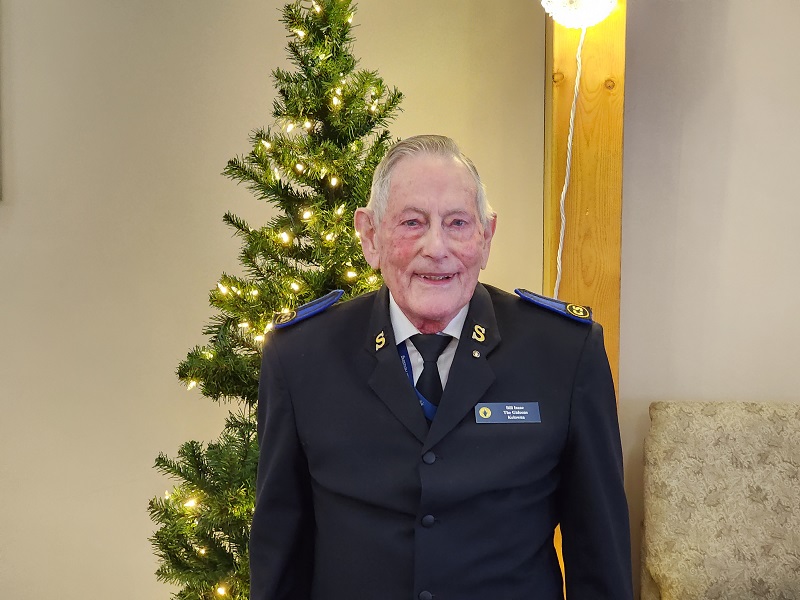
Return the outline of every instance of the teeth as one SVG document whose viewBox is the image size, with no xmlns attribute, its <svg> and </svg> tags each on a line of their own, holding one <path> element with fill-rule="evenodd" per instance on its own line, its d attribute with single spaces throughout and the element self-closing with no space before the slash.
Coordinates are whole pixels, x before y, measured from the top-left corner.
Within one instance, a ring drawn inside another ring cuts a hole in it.
<svg viewBox="0 0 800 600">
<path fill-rule="evenodd" d="M 448 279 L 451 277 L 449 275 L 435 276 L 429 276 L 423 275 L 420 277 L 427 279 L 438 281 Z"/>
</svg>

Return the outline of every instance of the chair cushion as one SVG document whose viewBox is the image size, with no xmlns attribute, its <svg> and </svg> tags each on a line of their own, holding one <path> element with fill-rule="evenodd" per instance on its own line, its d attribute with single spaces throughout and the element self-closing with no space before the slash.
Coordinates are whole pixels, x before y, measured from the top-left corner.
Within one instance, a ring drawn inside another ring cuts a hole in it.
<svg viewBox="0 0 800 600">
<path fill-rule="evenodd" d="M 650 406 L 651 428 L 645 443 L 643 568 L 643 599 L 688 600 L 800 599 L 800 404 L 718 402 L 657 402 Z"/>
</svg>

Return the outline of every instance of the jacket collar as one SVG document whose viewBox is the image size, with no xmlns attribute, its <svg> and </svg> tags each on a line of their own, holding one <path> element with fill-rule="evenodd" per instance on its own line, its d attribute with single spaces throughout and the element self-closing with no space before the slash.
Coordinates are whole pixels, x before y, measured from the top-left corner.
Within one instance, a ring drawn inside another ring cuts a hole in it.
<svg viewBox="0 0 800 600">
<path fill-rule="evenodd" d="M 481 399 L 495 380 L 495 374 L 487 359 L 501 341 L 493 305 L 488 292 L 483 285 L 478 284 L 473 295 L 447 382 L 437 412 L 425 441 L 423 451 L 427 451 L 442 439 L 456 427 Z"/>
<path fill-rule="evenodd" d="M 415 393 L 403 369 L 397 350 L 389 313 L 389 292 L 385 285 L 375 295 L 364 349 L 376 359 L 375 367 L 368 381 L 369 385 L 399 421 L 423 443 L 428 433 L 428 427 Z"/>
<path fill-rule="evenodd" d="M 389 409 L 425 446 L 423 451 L 433 446 L 452 430 L 477 403 L 496 378 L 486 359 L 500 341 L 500 336 L 491 299 L 485 287 L 478 283 L 472 298 L 445 389 L 435 418 L 429 430 L 415 393 L 400 363 L 389 315 L 389 291 L 384 285 L 375 295 L 364 350 L 375 358 L 376 364 L 368 382 L 370 386 Z"/>
</svg>

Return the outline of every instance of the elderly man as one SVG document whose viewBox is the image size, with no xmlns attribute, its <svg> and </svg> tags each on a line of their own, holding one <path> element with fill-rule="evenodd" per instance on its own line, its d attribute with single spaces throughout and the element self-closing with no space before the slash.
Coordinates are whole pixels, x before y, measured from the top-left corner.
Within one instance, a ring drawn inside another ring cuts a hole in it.
<svg viewBox="0 0 800 600">
<path fill-rule="evenodd" d="M 552 539 L 555 526 L 561 523 L 568 600 L 625 600 L 632 599 L 628 517 L 622 479 L 621 453 L 613 386 L 600 329 L 584 306 L 568 305 L 523 291 L 514 296 L 478 282 L 479 271 L 486 266 L 496 223 L 477 171 L 452 140 L 439 136 L 418 136 L 395 144 L 375 171 L 369 206 L 356 212 L 355 223 L 367 262 L 383 274 L 385 285 L 378 291 L 326 309 L 326 301 L 303 308 L 270 337 L 264 348 L 258 412 L 260 457 L 250 551 L 252 600 L 554 600 L 562 598 L 562 579 Z"/>
</svg>

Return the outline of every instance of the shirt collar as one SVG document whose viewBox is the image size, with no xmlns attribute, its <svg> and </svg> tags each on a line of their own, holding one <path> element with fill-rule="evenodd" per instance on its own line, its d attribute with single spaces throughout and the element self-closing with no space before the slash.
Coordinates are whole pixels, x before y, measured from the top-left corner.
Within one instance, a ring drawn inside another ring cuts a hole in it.
<svg viewBox="0 0 800 600">
<path fill-rule="evenodd" d="M 421 333 L 409 320 L 397 304 L 390 291 L 389 296 L 389 309 L 390 319 L 394 334 L 396 343 L 400 344 L 412 336 Z M 469 307 L 469 303 L 464 306 L 441 332 L 459 340 L 464 323 L 466 319 Z"/>
</svg>

